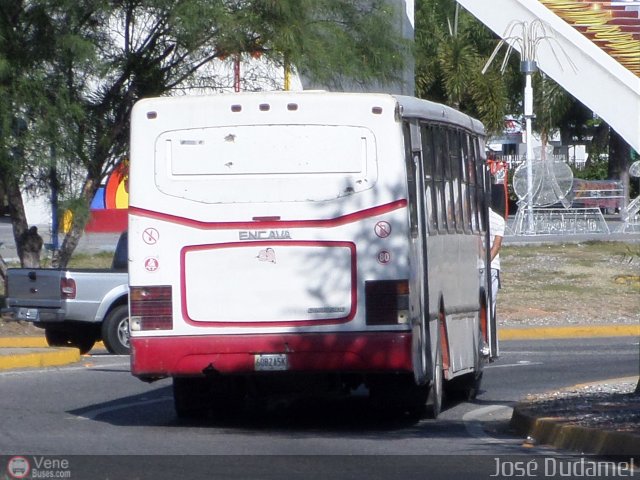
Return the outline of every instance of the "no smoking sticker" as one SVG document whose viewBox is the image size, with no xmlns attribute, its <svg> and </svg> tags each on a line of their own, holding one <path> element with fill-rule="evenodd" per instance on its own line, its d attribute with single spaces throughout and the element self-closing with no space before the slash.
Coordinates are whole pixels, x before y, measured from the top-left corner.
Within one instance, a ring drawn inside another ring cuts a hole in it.
<svg viewBox="0 0 640 480">
<path fill-rule="evenodd" d="M 381 222 L 377 222 L 374 228 L 375 233 L 378 237 L 383 238 L 384 238 L 388 237 L 391 233 L 391 226 L 388 222 L 384 221 L 379 221 Z"/>
<path fill-rule="evenodd" d="M 159 238 L 159 233 L 157 229 L 150 227 L 152 228 L 147 228 L 143 231 L 142 236 L 142 238 L 145 243 L 149 245 L 153 245 L 157 243 Z"/>
</svg>

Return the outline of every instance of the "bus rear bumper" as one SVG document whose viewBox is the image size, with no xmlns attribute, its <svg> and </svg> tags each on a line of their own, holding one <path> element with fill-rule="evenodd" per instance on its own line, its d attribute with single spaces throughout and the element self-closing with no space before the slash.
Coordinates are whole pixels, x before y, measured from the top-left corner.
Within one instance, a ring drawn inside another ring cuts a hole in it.
<svg viewBox="0 0 640 480">
<path fill-rule="evenodd" d="M 333 334 L 280 334 L 161 337 L 131 337 L 131 360 L 132 374 L 142 378 L 154 378 L 170 376 L 188 376 L 214 373 L 227 374 L 247 374 L 260 373 L 264 370 L 283 370 L 295 372 L 360 372 L 364 373 L 383 372 L 411 372 L 411 332 L 380 332 L 364 333 L 360 332 Z M 272 369 L 260 367 L 255 359 L 263 354 L 281 360 L 285 358 L 284 363 L 276 363 Z"/>
</svg>

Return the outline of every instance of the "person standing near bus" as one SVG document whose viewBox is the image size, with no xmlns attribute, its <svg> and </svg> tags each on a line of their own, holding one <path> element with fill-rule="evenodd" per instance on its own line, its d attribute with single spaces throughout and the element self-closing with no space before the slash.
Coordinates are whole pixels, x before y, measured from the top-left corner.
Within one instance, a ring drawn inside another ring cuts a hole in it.
<svg viewBox="0 0 640 480">
<path fill-rule="evenodd" d="M 489 208 L 489 221 L 490 245 L 491 287 L 492 298 L 491 299 L 491 307 L 492 317 L 495 318 L 496 310 L 496 305 L 498 289 L 501 288 L 500 273 L 500 258 L 499 253 L 501 248 L 505 230 L 506 223 L 504 218 L 492 208 Z"/>
</svg>

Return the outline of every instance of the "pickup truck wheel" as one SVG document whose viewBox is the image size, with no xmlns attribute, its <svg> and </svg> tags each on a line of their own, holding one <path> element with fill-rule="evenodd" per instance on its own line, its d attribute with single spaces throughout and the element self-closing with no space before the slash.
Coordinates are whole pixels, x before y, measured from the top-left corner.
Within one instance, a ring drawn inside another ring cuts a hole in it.
<svg viewBox="0 0 640 480">
<path fill-rule="evenodd" d="M 129 314 L 128 305 L 120 305 L 112 310 L 107 316 L 103 322 L 102 327 L 102 339 L 108 351 L 114 354 L 122 355 L 126 355 L 130 353 Z"/>
<path fill-rule="evenodd" d="M 59 347 L 70 346 L 71 342 L 71 337 L 69 332 L 63 330 L 51 328 L 45 328 L 45 337 L 48 345 L 52 347 Z"/>
<path fill-rule="evenodd" d="M 49 346 L 58 347 L 71 347 L 78 348 L 81 354 L 86 354 L 92 349 L 96 341 L 96 335 L 91 329 L 79 327 L 75 329 L 53 328 L 45 328 L 45 337 Z"/>
<path fill-rule="evenodd" d="M 71 346 L 78 348 L 80 350 L 80 354 L 86 354 L 92 349 L 96 342 L 96 333 L 92 329 L 88 328 L 82 328 L 70 332 L 70 342 Z"/>
</svg>

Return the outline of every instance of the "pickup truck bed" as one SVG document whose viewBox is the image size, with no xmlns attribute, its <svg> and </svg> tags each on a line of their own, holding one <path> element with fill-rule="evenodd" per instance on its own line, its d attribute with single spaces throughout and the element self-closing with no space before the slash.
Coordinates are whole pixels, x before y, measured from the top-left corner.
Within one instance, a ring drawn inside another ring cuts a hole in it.
<svg viewBox="0 0 640 480">
<path fill-rule="evenodd" d="M 25 268 L 9 269 L 7 273 L 7 283 L 6 308 L 2 309 L 2 317 L 6 320 L 30 321 L 36 326 L 44 328 L 48 344 L 55 346 L 69 345 L 77 347 L 84 353 L 90 350 L 97 340 L 103 340 L 107 349 L 114 353 L 125 354 L 129 351 L 128 318 L 128 274 L 126 270 L 126 234 L 122 234 L 117 246 L 112 269 L 63 269 Z"/>
</svg>

